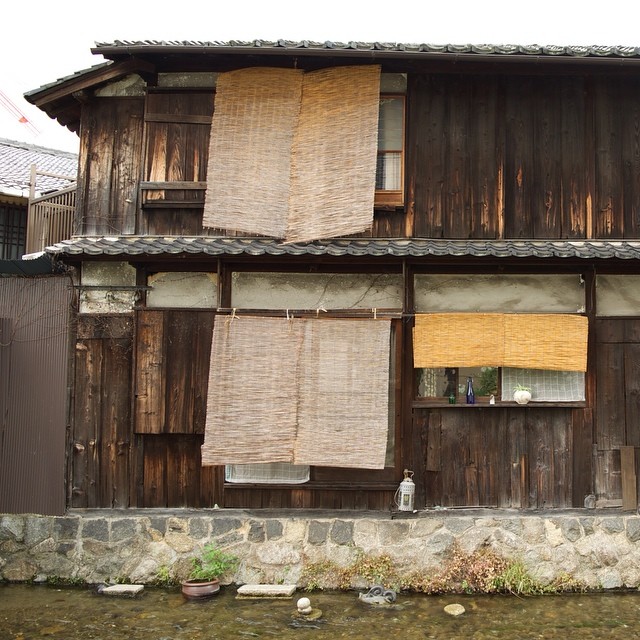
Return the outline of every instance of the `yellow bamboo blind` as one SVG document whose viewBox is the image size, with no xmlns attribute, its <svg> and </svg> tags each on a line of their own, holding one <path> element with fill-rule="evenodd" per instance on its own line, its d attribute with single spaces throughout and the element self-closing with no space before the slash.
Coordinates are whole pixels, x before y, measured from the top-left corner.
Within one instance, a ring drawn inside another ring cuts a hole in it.
<svg viewBox="0 0 640 640">
<path fill-rule="evenodd" d="M 293 69 L 250 68 L 220 74 L 217 85 L 215 110 L 212 122 L 203 223 L 205 227 L 227 229 L 299 241 L 342 236 L 363 231 L 372 225 L 375 188 L 380 71 L 378 66 L 332 68 L 308 73 Z"/>
<path fill-rule="evenodd" d="M 587 355 L 588 320 L 585 316 L 563 314 L 485 314 L 443 313 L 443 314 L 416 314 L 414 333 L 414 367 L 419 368 L 494 366 L 569 371 L 586 371 Z"/>
<path fill-rule="evenodd" d="M 388 429 L 390 320 L 291 319 L 250 317 L 228 318 L 217 316 L 214 325 L 204 442 L 202 449 L 202 465 L 290 462 L 297 464 L 365 468 L 384 468 Z"/>
</svg>

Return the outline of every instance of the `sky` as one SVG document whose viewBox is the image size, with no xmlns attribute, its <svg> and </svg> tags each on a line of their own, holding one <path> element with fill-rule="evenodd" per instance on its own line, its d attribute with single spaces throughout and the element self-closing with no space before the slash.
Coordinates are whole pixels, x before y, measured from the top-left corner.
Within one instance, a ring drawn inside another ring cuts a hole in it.
<svg viewBox="0 0 640 640">
<path fill-rule="evenodd" d="M 43 0 L 30 3 L 10 2 L 3 9 L 3 33 L 0 39 L 0 137 L 59 150 L 78 152 L 78 137 L 23 99 L 25 93 L 102 62 L 103 57 L 90 52 L 97 42 L 160 40 L 170 41 L 291 40 L 450 44 L 591 45 L 640 47 L 639 9 L 633 9 L 634 2 L 613 0 L 540 0 L 530 3 L 501 0 L 466 0 L 450 1 L 414 0 L 395 2 L 372 0 L 243 0 L 192 0 L 186 6 L 179 3 L 150 3 L 133 0 L 112 0 L 108 3 L 88 5 L 85 0 L 68 0 L 56 3 Z M 181 5 L 188 9 L 181 13 L 177 10 Z"/>
</svg>

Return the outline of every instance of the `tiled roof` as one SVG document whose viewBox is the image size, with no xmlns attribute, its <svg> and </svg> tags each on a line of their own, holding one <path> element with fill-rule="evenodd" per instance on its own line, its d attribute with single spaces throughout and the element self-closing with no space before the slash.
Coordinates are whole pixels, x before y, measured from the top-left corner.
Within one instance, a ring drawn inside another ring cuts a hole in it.
<svg viewBox="0 0 640 640">
<path fill-rule="evenodd" d="M 45 148 L 20 142 L 0 139 L 0 193 L 28 197 L 29 191 L 31 165 L 35 164 L 38 170 L 63 176 L 76 176 L 78 167 L 78 158 L 77 154 Z M 72 182 L 61 178 L 46 176 L 37 176 L 37 193 L 40 194 L 69 186 Z"/>
<path fill-rule="evenodd" d="M 287 243 L 265 238 L 157 236 L 121 236 L 117 237 L 80 237 L 64 241 L 46 248 L 47 253 L 61 257 L 120 256 L 124 257 L 139 256 L 199 255 L 212 256 L 272 256 L 395 257 L 425 257 L 430 256 L 453 257 L 541 258 L 620 259 L 640 259 L 640 241 L 568 240 L 561 241 L 541 240 L 442 240 L 420 239 L 344 239 L 306 243 Z"/>
<path fill-rule="evenodd" d="M 627 58 L 640 57 L 640 47 L 616 46 L 570 46 L 542 45 L 440 44 L 372 42 L 326 42 L 278 40 L 226 41 L 167 41 L 163 40 L 125 41 L 117 40 L 110 43 L 106 42 L 97 43 L 93 51 L 107 55 L 110 51 L 133 49 L 149 50 L 156 49 L 181 49 L 186 52 L 222 49 L 249 49 L 254 51 L 279 50 L 330 52 L 354 52 L 427 53 L 452 54 L 549 56 L 556 57 L 600 57 Z"/>
</svg>

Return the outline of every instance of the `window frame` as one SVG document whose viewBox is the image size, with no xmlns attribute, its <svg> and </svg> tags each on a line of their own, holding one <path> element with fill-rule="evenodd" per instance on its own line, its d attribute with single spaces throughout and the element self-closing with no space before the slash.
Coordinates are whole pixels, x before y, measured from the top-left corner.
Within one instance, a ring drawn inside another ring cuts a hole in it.
<svg viewBox="0 0 640 640">
<path fill-rule="evenodd" d="M 400 181 L 401 187 L 399 190 L 375 189 L 374 203 L 376 207 L 400 207 L 404 206 L 405 185 L 405 166 L 406 144 L 406 122 L 407 118 L 406 113 L 407 102 L 405 93 L 389 91 L 380 92 L 380 104 L 386 99 L 390 98 L 402 100 L 402 149 L 397 149 L 381 150 L 379 144 L 377 151 L 377 158 L 390 153 L 400 153 Z"/>
</svg>

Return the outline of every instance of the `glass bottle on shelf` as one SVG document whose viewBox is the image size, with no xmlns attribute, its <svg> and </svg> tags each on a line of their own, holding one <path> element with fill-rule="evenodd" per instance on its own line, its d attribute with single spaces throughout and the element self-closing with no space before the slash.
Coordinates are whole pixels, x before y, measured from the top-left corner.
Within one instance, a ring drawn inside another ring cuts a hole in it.
<svg viewBox="0 0 640 640">
<path fill-rule="evenodd" d="M 475 404 L 475 395 L 473 387 L 473 382 L 472 377 L 467 377 L 466 396 L 466 404 Z"/>
</svg>

